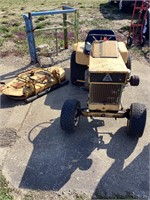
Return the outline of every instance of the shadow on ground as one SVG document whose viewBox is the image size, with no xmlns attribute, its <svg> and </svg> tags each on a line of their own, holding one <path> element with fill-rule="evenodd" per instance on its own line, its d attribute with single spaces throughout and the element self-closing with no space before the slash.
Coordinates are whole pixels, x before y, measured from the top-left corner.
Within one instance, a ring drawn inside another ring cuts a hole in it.
<svg viewBox="0 0 150 200">
<path fill-rule="evenodd" d="M 32 129 L 29 133 L 29 141 L 33 143 L 33 151 L 27 165 L 20 184 L 19 188 L 25 188 L 35 190 L 43 190 L 45 191 L 50 190 L 57 191 L 61 189 L 70 179 L 72 174 L 79 168 L 81 170 L 87 170 L 92 166 L 93 160 L 88 158 L 95 149 L 107 149 L 107 156 L 115 159 L 115 162 L 101 180 L 100 184 L 98 185 L 97 189 L 105 186 L 105 176 L 109 183 L 112 180 L 114 185 L 120 185 L 117 178 L 114 178 L 114 173 L 118 177 L 120 171 L 122 171 L 124 161 L 127 157 L 131 155 L 137 143 L 137 140 L 133 140 L 125 135 L 125 127 L 120 128 L 115 134 L 107 133 L 111 136 L 111 140 L 109 144 L 105 144 L 101 135 L 100 138 L 97 131 L 96 131 L 98 127 L 104 126 L 104 121 L 93 119 L 90 123 L 86 118 L 82 118 L 80 124 L 78 128 L 74 134 L 65 134 L 60 128 L 59 121 L 59 117 L 50 122 L 49 126 L 44 128 L 44 123 L 38 125 Z M 126 174 L 126 179 L 129 180 L 131 175 L 130 168 Z M 34 136 L 34 133 L 39 130 L 40 127 L 41 131 Z M 124 180 L 120 180 L 121 184 L 123 184 Z M 112 185 L 112 181 L 111 183 L 110 183 L 110 187 Z"/>
<path fill-rule="evenodd" d="M 69 82 L 70 83 L 66 85 L 51 92 L 46 96 L 44 104 L 47 106 L 50 106 L 51 109 L 57 110 L 61 110 L 62 108 L 62 106 L 67 99 L 76 99 L 80 101 L 81 105 L 81 107 L 87 107 L 88 95 L 88 91 L 82 86 L 76 86 L 72 84 L 71 85 L 70 76 L 70 68 L 64 68 L 66 76 L 66 78 Z"/>
<path fill-rule="evenodd" d="M 117 3 L 112 5 L 108 2 L 109 3 L 104 3 L 100 4 L 99 9 L 101 14 L 103 15 L 104 19 L 108 20 L 107 24 L 111 24 L 113 20 L 114 25 L 113 29 L 116 33 L 117 39 L 118 41 L 122 41 L 126 42 L 126 38 L 128 34 L 130 23 L 131 17 L 131 13 L 124 13 L 120 11 L 118 7 L 119 7 Z M 128 25 L 125 23 L 124 24 L 124 20 L 129 20 Z M 123 22 L 121 23 L 120 24 L 118 28 L 117 27 L 118 21 Z"/>
<path fill-rule="evenodd" d="M 117 3 L 115 4 L 111 4 L 108 2 L 106 3 L 101 3 L 99 6 L 100 13 L 103 14 L 104 18 L 106 18 L 112 21 L 113 20 L 120 20 L 129 19 L 130 21 L 131 17 L 131 12 L 127 13 L 124 13 L 119 10 L 119 7 Z"/>
<path fill-rule="evenodd" d="M 113 158 L 114 162 L 108 170 L 104 175 L 97 186 L 92 199 L 100 199 L 105 197 L 110 198 L 115 198 L 115 199 L 120 197 L 134 198 L 138 197 L 142 198 L 147 199 L 149 192 L 149 152 L 150 144 L 149 144 L 144 147 L 142 152 L 130 163 L 125 167 L 124 168 L 125 161 L 131 154 L 135 147 L 137 143 L 137 141 L 136 140 L 128 141 L 128 138 L 124 139 L 121 141 L 117 144 L 117 136 L 119 139 L 119 132 L 117 132 L 117 134 L 113 137 L 111 142 L 110 143 L 106 148 L 107 148 L 107 153 L 108 157 Z"/>
<path fill-rule="evenodd" d="M 93 143 L 93 138 L 97 138 L 97 133 L 91 129 L 93 125 L 89 125 L 87 128 L 88 123 L 86 117 L 82 121 L 82 126 L 80 126 L 76 133 L 72 134 L 64 134 L 60 129 L 59 120 L 58 118 L 51 122 L 50 126 L 41 130 L 40 132 L 32 141 L 34 148 L 32 154 L 28 163 L 20 184 L 20 188 L 26 188 L 36 190 L 38 189 L 43 190 L 53 190 L 57 191 L 63 187 L 69 180 L 73 172 L 78 168 L 82 170 L 88 170 L 92 164 L 92 160 L 88 158 L 92 151 L 96 148 L 98 144 Z M 32 136 L 32 132 L 40 126 L 44 126 L 44 124 L 40 124 L 31 130 L 29 134 L 29 140 L 31 141 Z M 99 126 L 103 126 L 104 121 L 99 121 Z M 88 129 L 85 132 L 85 127 Z"/>
<path fill-rule="evenodd" d="M 0 97 L 0 107 L 1 109 L 14 107 L 20 105 L 24 105 L 25 104 L 24 100 L 18 100 L 11 98 L 7 97 L 7 96 L 2 94 Z"/>
<path fill-rule="evenodd" d="M 17 74 L 18 74 L 27 70 L 31 69 L 33 66 L 32 64 L 29 64 L 21 68 L 15 70 L 11 72 L 9 72 L 5 74 L 1 75 L 1 80 L 3 81 L 8 79 L 15 78 Z"/>
</svg>

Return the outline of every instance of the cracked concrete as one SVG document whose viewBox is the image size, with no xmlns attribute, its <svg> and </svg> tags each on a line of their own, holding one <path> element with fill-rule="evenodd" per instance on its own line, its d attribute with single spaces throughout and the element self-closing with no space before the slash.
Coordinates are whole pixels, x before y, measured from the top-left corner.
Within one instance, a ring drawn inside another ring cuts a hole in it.
<svg viewBox="0 0 150 200">
<path fill-rule="evenodd" d="M 54 191 L 59 193 L 72 191 L 74 190 L 78 193 L 84 192 L 90 198 L 107 196 L 132 194 L 140 198 L 148 198 L 149 194 L 149 132 L 150 126 L 149 119 L 149 92 L 147 87 L 150 83 L 150 79 L 148 78 L 149 68 L 148 64 L 143 60 L 139 61 L 133 58 L 133 70 L 132 74 L 136 74 L 140 76 L 141 81 L 139 87 L 133 87 L 129 86 L 125 88 L 123 95 L 123 103 L 124 107 L 129 107 L 131 103 L 136 102 L 144 103 L 147 107 L 148 113 L 145 131 L 143 137 L 138 140 L 134 140 L 126 136 L 126 119 L 120 119 L 116 120 L 112 119 L 97 118 L 91 119 L 82 117 L 77 131 L 73 134 L 69 135 L 64 133 L 60 128 L 59 119 L 62 106 L 65 100 L 69 98 L 74 98 L 81 101 L 82 106 L 86 105 L 87 96 L 87 92 L 70 84 L 58 89 L 47 95 L 40 98 L 29 104 L 25 104 L 8 98 L 2 95 L 1 98 L 1 127 L 4 129 L 11 128 L 15 129 L 18 137 L 15 143 L 10 147 L 0 148 L 0 163 L 4 175 L 13 187 L 23 190 L 27 189 L 44 192 Z M 10 65 L 9 72 L 5 69 L 6 61 L 2 60 L 3 78 L 6 73 L 11 73 L 16 70 L 16 66 L 12 59 Z M 60 64 L 64 67 L 69 79 L 69 60 L 67 56 L 65 61 Z M 25 59 L 25 63 L 28 64 L 28 60 Z"/>
</svg>

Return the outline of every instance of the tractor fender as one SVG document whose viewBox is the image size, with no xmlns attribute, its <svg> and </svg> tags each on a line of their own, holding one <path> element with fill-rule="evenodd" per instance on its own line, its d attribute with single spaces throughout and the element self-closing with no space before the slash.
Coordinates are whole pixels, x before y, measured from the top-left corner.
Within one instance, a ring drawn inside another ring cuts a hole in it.
<svg viewBox="0 0 150 200">
<path fill-rule="evenodd" d="M 76 63 L 81 65 L 85 65 L 88 66 L 89 64 L 89 55 L 86 55 L 84 52 L 85 42 L 77 42 L 79 43 L 75 43 L 74 46 L 74 50 L 76 53 Z"/>
<path fill-rule="evenodd" d="M 124 42 L 118 42 L 119 51 L 125 64 L 127 63 L 128 57 L 128 51 Z"/>
</svg>

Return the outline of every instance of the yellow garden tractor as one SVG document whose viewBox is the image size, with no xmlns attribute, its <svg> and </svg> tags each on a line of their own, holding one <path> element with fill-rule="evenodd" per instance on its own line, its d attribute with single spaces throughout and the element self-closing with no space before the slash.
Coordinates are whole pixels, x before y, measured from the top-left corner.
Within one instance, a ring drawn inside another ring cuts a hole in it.
<svg viewBox="0 0 150 200">
<path fill-rule="evenodd" d="M 127 135 L 134 137 L 141 137 L 143 134 L 146 121 L 146 108 L 144 104 L 138 103 L 132 103 L 130 107 L 126 109 L 122 107 L 121 100 L 122 93 L 124 88 L 129 82 L 131 86 L 139 86 L 139 77 L 135 75 L 131 76 L 131 58 L 129 53 L 124 42 L 120 42 L 116 40 L 116 36 L 113 30 L 91 30 L 88 34 L 85 41 L 74 44 L 74 51 L 72 52 L 70 64 L 70 77 L 72 85 L 84 85 L 88 91 L 88 104 L 87 108 L 81 108 L 79 100 L 74 99 L 70 99 L 66 100 L 62 108 L 60 119 L 60 125 L 62 129 L 66 132 L 70 133 L 74 132 L 78 124 L 79 124 L 80 116 L 93 117 L 108 117 L 117 119 L 118 118 L 127 118 Z"/>
</svg>

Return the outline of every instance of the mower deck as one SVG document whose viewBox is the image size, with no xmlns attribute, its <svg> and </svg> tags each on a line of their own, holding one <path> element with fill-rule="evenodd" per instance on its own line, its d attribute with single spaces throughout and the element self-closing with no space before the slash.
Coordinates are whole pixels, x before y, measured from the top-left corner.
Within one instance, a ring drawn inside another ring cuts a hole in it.
<svg viewBox="0 0 150 200">
<path fill-rule="evenodd" d="M 8 83 L 3 85 L 0 89 L 0 92 L 5 95 L 12 98 L 20 100 L 24 100 L 28 102 L 32 101 L 39 97 L 44 95 L 45 94 L 68 83 L 66 80 L 65 76 L 65 72 L 63 68 L 56 66 L 52 67 L 46 68 L 34 68 L 25 72 L 21 73 L 14 79 Z"/>
</svg>

